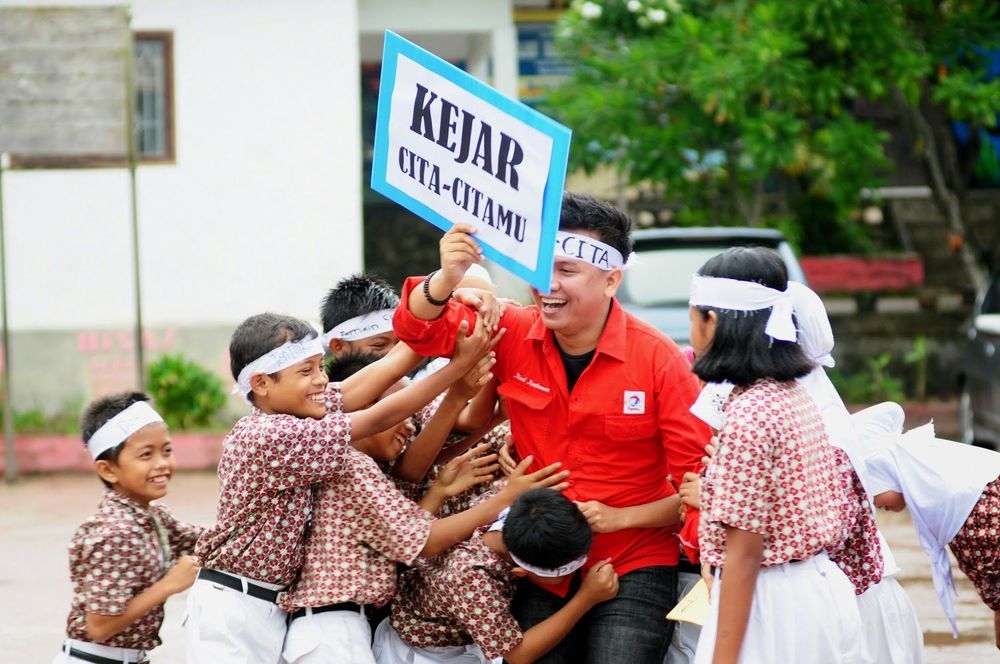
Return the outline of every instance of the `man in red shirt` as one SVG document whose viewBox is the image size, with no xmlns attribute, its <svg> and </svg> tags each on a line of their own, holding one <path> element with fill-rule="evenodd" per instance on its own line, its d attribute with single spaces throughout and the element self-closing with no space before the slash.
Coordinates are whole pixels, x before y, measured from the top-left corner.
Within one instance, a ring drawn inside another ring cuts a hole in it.
<svg viewBox="0 0 1000 664">
<path fill-rule="evenodd" d="M 676 604 L 679 549 L 676 533 L 678 499 L 668 478 L 697 471 L 710 430 L 688 412 L 700 388 L 679 348 L 663 334 L 624 311 L 615 298 L 625 261 L 632 252 L 630 219 L 617 208 L 586 195 L 567 193 L 563 200 L 550 295 L 533 292 L 535 307 L 507 307 L 498 324 L 508 330 L 497 346 L 494 371 L 509 414 L 514 448 L 521 458 L 533 457 L 532 469 L 559 461 L 570 473 L 566 496 L 597 512 L 595 534 L 588 564 L 610 558 L 620 578 L 619 596 L 592 609 L 568 638 L 539 662 L 606 664 L 662 664 L 672 626 L 664 617 Z M 460 321 L 476 321 L 476 310 L 451 299 L 468 266 L 481 260 L 481 251 L 468 226 L 454 226 L 441 240 L 441 269 L 424 278 L 412 277 L 405 281 L 401 303 L 393 318 L 396 336 L 424 355 L 451 355 Z M 512 607 L 524 630 L 557 612 L 573 587 L 543 587 L 521 581 Z"/>
</svg>

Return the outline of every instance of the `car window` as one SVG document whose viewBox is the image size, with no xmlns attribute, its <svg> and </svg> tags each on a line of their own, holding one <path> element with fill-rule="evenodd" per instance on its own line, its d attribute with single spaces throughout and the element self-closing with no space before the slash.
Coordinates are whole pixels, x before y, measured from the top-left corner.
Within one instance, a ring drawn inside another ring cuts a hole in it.
<svg viewBox="0 0 1000 664">
<path fill-rule="evenodd" d="M 626 271 L 624 280 L 619 294 L 624 301 L 641 306 L 649 306 L 686 304 L 688 300 L 692 275 L 710 258 L 724 251 L 727 247 L 673 247 L 638 251 L 633 262 Z"/>
<path fill-rule="evenodd" d="M 981 314 L 1000 314 L 1000 273 L 993 280 L 983 299 Z"/>
</svg>

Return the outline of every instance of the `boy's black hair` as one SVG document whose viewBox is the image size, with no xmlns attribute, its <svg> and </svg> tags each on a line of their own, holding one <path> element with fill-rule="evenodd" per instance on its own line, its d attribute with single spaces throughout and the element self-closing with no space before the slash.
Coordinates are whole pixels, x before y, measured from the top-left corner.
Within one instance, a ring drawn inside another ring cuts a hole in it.
<svg viewBox="0 0 1000 664">
<path fill-rule="evenodd" d="M 380 355 L 358 349 L 352 349 L 340 355 L 332 357 L 328 360 L 325 369 L 330 382 L 342 382 L 362 369 L 380 359 Z"/>
<path fill-rule="evenodd" d="M 560 493 L 547 489 L 532 489 L 521 495 L 511 506 L 502 531 L 502 537 L 505 547 L 521 560 L 533 566 L 549 569 L 557 568 L 570 562 L 589 552 L 592 541 L 592 530 L 585 517 L 573 503 Z"/>
<path fill-rule="evenodd" d="M 331 330 L 344 321 L 379 310 L 396 308 L 401 300 L 391 285 L 377 276 L 358 273 L 342 279 L 327 294 L 321 304 L 321 318 L 324 332 Z"/>
<path fill-rule="evenodd" d="M 298 341 L 311 336 L 316 336 L 316 332 L 310 324 L 305 321 L 289 316 L 270 313 L 263 313 L 248 318 L 239 325 L 232 335 L 229 347 L 231 373 L 237 381 L 241 370 L 251 362 L 289 341 Z"/>
<path fill-rule="evenodd" d="M 89 404 L 81 416 L 80 425 L 81 436 L 85 446 L 97 431 L 112 418 L 133 404 L 138 402 L 150 400 L 149 396 L 141 392 L 128 391 L 110 395 L 97 399 Z M 117 464 L 119 456 L 124 447 L 126 441 L 123 440 L 117 445 L 102 452 L 94 461 L 108 461 Z M 108 489 L 113 486 L 102 478 L 102 482 Z"/>
<path fill-rule="evenodd" d="M 747 386 L 760 379 L 769 378 L 779 381 L 788 381 L 807 375 L 815 366 L 797 343 L 773 339 L 764 333 L 772 308 L 753 311 L 728 311 L 699 305 L 698 310 L 706 319 L 710 310 L 715 310 L 717 317 L 715 335 L 705 352 L 693 364 L 693 372 L 706 382 L 729 381 L 738 386 Z M 772 250 L 761 247 L 734 247 L 708 260 L 698 272 L 698 275 L 756 282 L 776 290 L 785 291 L 788 280 L 786 267 L 780 256 Z"/>
<path fill-rule="evenodd" d="M 627 214 L 613 205 L 586 194 L 571 192 L 567 192 L 563 195 L 559 226 L 560 231 L 582 230 L 594 232 L 602 242 L 611 246 L 620 252 L 623 258 L 627 260 L 633 251 L 633 242 L 631 238 L 632 223 Z"/>
</svg>

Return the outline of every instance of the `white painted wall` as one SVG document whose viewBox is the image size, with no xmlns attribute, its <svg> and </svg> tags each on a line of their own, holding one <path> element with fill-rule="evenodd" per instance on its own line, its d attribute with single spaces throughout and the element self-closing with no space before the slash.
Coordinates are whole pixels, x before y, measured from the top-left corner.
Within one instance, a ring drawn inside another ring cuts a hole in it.
<svg viewBox="0 0 1000 664">
<path fill-rule="evenodd" d="M 320 298 L 339 277 L 361 269 L 360 119 L 357 0 L 296 0 L 295 4 L 265 0 L 133 0 L 133 30 L 171 30 L 174 34 L 174 92 L 176 164 L 139 166 L 138 187 L 144 317 L 148 326 L 192 326 L 231 325 L 252 314 L 270 309 L 316 320 Z M 3 184 L 7 234 L 9 311 L 11 328 L 64 330 L 129 327 L 133 320 L 128 184 L 126 170 L 80 169 L 76 170 L 6 172 Z M 0 0 L 0 4 L 94 4 L 62 0 Z"/>
</svg>

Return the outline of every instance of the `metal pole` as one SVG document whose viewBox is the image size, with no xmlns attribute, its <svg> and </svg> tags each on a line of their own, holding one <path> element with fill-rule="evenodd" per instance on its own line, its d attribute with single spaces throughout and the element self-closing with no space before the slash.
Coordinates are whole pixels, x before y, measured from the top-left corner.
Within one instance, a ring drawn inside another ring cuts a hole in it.
<svg viewBox="0 0 1000 664">
<path fill-rule="evenodd" d="M 125 82 L 126 92 L 125 96 L 127 155 L 130 185 L 130 202 L 135 308 L 135 326 L 134 339 L 137 389 L 142 391 L 144 386 L 143 322 L 142 315 L 140 253 L 137 196 L 136 175 L 136 157 L 134 108 L 135 98 L 133 64 L 134 58 L 134 44 L 130 28 L 125 55 Z"/>
<path fill-rule="evenodd" d="M 2 332 L 0 338 L 3 354 L 3 414 L 4 418 L 3 433 L 5 441 L 5 458 L 6 462 L 5 477 L 7 483 L 13 483 L 16 479 L 16 464 L 14 452 L 14 430 L 10 373 L 11 359 L 9 340 L 9 334 L 7 300 L 6 270 L 7 264 L 5 245 L 2 184 L 4 170 L 9 167 L 9 155 L 3 152 L 0 156 L 0 315 L 2 315 Z"/>
</svg>

